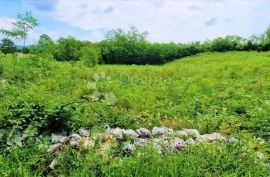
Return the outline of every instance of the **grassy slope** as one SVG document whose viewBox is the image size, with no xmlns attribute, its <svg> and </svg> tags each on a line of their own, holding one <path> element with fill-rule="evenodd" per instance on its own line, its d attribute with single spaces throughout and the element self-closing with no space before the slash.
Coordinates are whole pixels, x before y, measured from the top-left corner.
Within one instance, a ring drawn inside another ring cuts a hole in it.
<svg viewBox="0 0 270 177">
<path fill-rule="evenodd" d="M 92 69 L 82 66 L 45 60 L 37 57 L 27 58 L 18 58 L 10 57 L 0 58 L 0 62 L 5 66 L 3 78 L 8 81 L 9 86 L 2 86 L 0 93 L 0 113 L 5 116 L 10 112 L 9 105 L 15 104 L 22 100 L 26 102 L 38 102 L 46 107 L 46 109 L 51 109 L 58 105 L 80 100 L 82 96 L 87 96 L 90 92 L 86 85 L 93 82 L 93 74 L 103 75 L 107 77 L 96 82 L 98 92 L 113 92 L 118 98 L 117 105 L 109 107 L 104 102 L 78 104 L 76 110 L 69 123 L 69 128 L 76 129 L 82 126 L 94 127 L 108 123 L 113 126 L 120 126 L 124 128 L 135 128 L 141 126 L 150 127 L 161 124 L 175 128 L 188 127 L 198 128 L 203 133 L 211 132 L 216 130 L 228 134 L 239 134 L 243 136 L 269 136 L 270 112 L 270 81 L 270 53 L 246 52 L 230 52 L 226 53 L 208 53 L 186 58 L 161 66 L 137 66 L 103 65 Z M 235 175 L 252 173 L 257 174 L 264 172 L 259 165 L 253 167 L 250 159 L 243 160 L 238 147 L 233 150 L 226 147 L 201 149 L 195 146 L 193 151 L 187 152 L 178 157 L 173 156 L 165 157 L 167 161 L 158 157 L 142 157 L 148 160 L 153 160 L 157 163 L 148 167 L 171 165 L 168 171 L 158 171 L 154 167 L 152 175 L 159 175 L 177 174 L 176 166 L 185 171 L 181 175 L 196 176 L 196 173 L 208 175 L 213 174 L 219 175 L 224 174 Z M 113 170 L 117 172 L 114 176 L 120 176 L 124 173 L 136 176 L 147 175 L 147 171 L 151 171 L 137 166 L 137 169 L 126 169 L 124 165 L 140 165 L 139 155 L 131 158 L 113 161 L 106 165 L 102 160 L 97 162 L 91 158 L 94 152 L 87 152 L 83 155 L 67 151 L 62 165 L 71 164 L 72 169 L 68 169 L 64 166 L 60 166 L 58 170 L 66 174 L 84 174 L 75 170 L 87 172 L 91 171 L 91 164 L 97 163 L 104 173 L 114 174 L 105 170 Z M 39 164 L 41 169 L 48 161 L 49 156 L 43 155 L 46 146 L 42 150 L 38 148 L 41 144 L 37 144 L 32 152 L 25 148 L 23 150 L 13 149 L 11 155 L 6 154 L 0 157 L 11 159 L 19 156 L 17 165 L 23 163 L 24 159 L 31 159 L 35 170 L 40 171 L 34 164 Z M 26 158 L 24 153 L 30 153 L 36 152 L 36 159 Z M 8 171 L 5 167 L 9 163 L 15 168 L 19 168 L 11 162 L 1 163 L 0 167 Z M 21 167 L 27 175 L 31 170 L 31 163 L 26 168 Z M 226 163 L 225 167 L 219 168 L 220 163 Z M 0 116 L 0 122 L 4 123 L 5 119 Z M 236 163 L 232 162 L 235 158 L 239 158 Z M 96 173 L 101 171 L 95 167 Z M 207 158 L 204 153 L 209 151 Z M 224 156 L 229 158 L 221 160 Z M 229 155 L 232 150 L 233 155 Z M 212 164 L 213 159 L 216 164 Z M 85 166 L 86 161 L 89 166 Z M 239 163 L 245 164 L 243 167 Z"/>
</svg>

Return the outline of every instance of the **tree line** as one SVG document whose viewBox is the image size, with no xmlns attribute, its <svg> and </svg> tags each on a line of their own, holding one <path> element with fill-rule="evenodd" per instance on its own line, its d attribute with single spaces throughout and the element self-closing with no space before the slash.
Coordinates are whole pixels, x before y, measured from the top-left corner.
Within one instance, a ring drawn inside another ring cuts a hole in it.
<svg viewBox="0 0 270 177">
<path fill-rule="evenodd" d="M 180 43 L 152 43 L 147 40 L 148 32 L 140 32 L 136 27 L 132 27 L 128 30 L 118 29 L 111 30 L 106 33 L 105 39 L 99 42 L 82 41 L 78 40 L 73 37 L 60 37 L 57 41 L 53 41 L 49 36 L 45 34 L 41 35 L 39 40 L 36 44 L 25 47 L 25 44 L 22 52 L 26 53 L 46 55 L 60 61 L 80 61 L 90 66 L 94 66 L 99 63 L 108 64 L 137 64 L 141 65 L 146 64 L 162 64 L 170 61 L 204 52 L 215 52 L 238 51 L 249 51 L 253 50 L 262 51 L 266 51 L 270 50 L 270 26 L 261 36 L 256 36 L 254 35 L 249 38 L 245 38 L 238 36 L 233 36 L 219 37 L 213 40 L 209 40 L 202 42 L 194 42 L 186 44 Z M 0 46 L 1 51 L 4 53 L 14 53 L 18 50 L 11 38 L 20 38 L 25 42 L 29 30 L 33 29 L 35 26 L 39 25 L 38 20 L 33 17 L 30 12 L 26 12 L 23 14 L 19 14 L 16 22 L 13 23 L 14 29 L 10 31 L 1 29 L 0 33 L 5 34 L 8 38 L 2 39 Z"/>
</svg>

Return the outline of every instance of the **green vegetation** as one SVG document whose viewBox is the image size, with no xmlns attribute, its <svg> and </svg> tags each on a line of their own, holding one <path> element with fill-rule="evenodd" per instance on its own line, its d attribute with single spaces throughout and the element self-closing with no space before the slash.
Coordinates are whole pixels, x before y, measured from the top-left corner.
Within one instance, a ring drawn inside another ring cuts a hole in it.
<svg viewBox="0 0 270 177">
<path fill-rule="evenodd" d="M 29 54 L 18 56 L 13 54 L 16 50 L 14 42 L 6 38 L 1 41 L 0 67 L 0 176 L 121 176 L 266 176 L 270 176 L 270 81 L 270 51 L 270 27 L 260 36 L 253 36 L 247 39 L 237 36 L 229 36 L 208 41 L 187 44 L 165 43 L 152 43 L 147 40 L 148 32 L 140 32 L 134 27 L 127 31 L 119 29 L 109 31 L 104 40 L 96 43 L 78 40 L 72 37 L 60 37 L 56 42 L 45 34 L 41 35 L 38 43 L 25 48 L 25 41 L 30 30 L 39 25 L 38 20 L 29 12 L 18 14 L 13 30 L 0 30 L 5 36 L 24 41 L 24 52 Z M 177 152 L 158 153 L 151 145 L 137 149 L 131 153 L 126 153 L 121 150 L 123 141 L 107 144 L 107 152 L 102 146 L 107 140 L 103 137 L 94 139 L 94 147 L 76 146 L 66 144 L 65 148 L 53 153 L 47 150 L 50 145 L 52 133 L 70 134 L 82 128 L 90 129 L 92 135 L 98 135 L 106 125 L 130 129 L 145 127 L 164 126 L 177 130 L 184 128 L 196 128 L 203 134 L 217 132 L 225 136 L 236 137 L 234 142 L 224 141 L 210 143 L 200 142 L 192 144 Z M 59 161 L 52 168 L 50 164 L 56 160 Z"/>
<path fill-rule="evenodd" d="M 83 60 L 80 62 L 92 67 L 98 63 L 113 64 L 136 64 L 140 65 L 149 64 L 163 64 L 181 58 L 198 54 L 198 53 L 211 52 L 242 51 L 270 51 L 270 26 L 265 32 L 259 36 L 252 36 L 249 38 L 244 38 L 240 36 L 232 36 L 230 35 L 223 38 L 219 37 L 211 41 L 209 40 L 202 42 L 193 42 L 188 44 L 178 43 L 152 43 L 147 40 L 148 32 L 141 32 L 134 26 L 127 31 L 120 29 L 111 30 L 107 32 L 105 39 L 99 42 L 92 43 L 88 41 L 81 41 L 70 36 L 66 38 L 61 37 L 55 42 L 46 34 L 41 35 L 37 44 L 32 45 L 27 48 L 25 46 L 25 41 L 30 30 L 40 25 L 37 19 L 33 17 L 31 12 L 26 11 L 22 13 L 17 14 L 17 21 L 13 23 L 14 28 L 12 30 L 0 29 L 0 32 L 8 37 L 23 40 L 23 52 L 26 53 L 46 55 L 59 61 L 76 61 Z"/>
<path fill-rule="evenodd" d="M 227 52 L 225 53 L 205 53 L 189 57 L 160 66 L 112 65 L 100 65 L 93 68 L 74 62 L 57 61 L 45 55 L 28 55 L 19 57 L 12 55 L 1 56 L 0 61 L 0 147 L 1 151 L 0 160 L 0 176 L 52 176 L 56 175 L 69 176 L 269 176 L 270 168 L 269 164 L 270 110 L 269 96 L 270 86 L 269 78 L 270 74 L 270 52 Z M 116 149 L 112 148 L 109 154 L 100 154 L 96 148 L 84 149 L 74 149 L 70 147 L 54 154 L 47 154 L 47 150 L 51 133 L 62 131 L 71 132 L 82 127 L 89 127 L 94 132 L 98 131 L 106 124 L 113 127 L 132 128 L 145 127 L 150 128 L 157 125 L 165 125 L 174 129 L 187 128 L 196 128 L 203 133 L 218 131 L 225 135 L 231 135 L 243 139 L 242 143 L 226 144 L 228 143 L 198 144 L 178 153 L 159 155 L 151 147 L 139 149 L 128 158 Z M 117 99 L 117 103 L 103 101 L 92 101 L 102 93 L 113 93 Z M 59 158 L 59 163 L 54 170 L 49 170 L 48 166 L 54 157 Z M 262 152 L 267 157 L 264 161 L 256 159 L 256 152 Z M 260 137 L 267 141 L 263 144 L 259 144 L 255 137 Z M 90 52 L 78 52 L 87 55 L 96 55 Z"/>
<path fill-rule="evenodd" d="M 13 41 L 7 38 L 5 38 L 1 40 L 0 49 L 4 54 L 13 53 L 17 52 L 16 51 L 16 47 Z"/>
</svg>

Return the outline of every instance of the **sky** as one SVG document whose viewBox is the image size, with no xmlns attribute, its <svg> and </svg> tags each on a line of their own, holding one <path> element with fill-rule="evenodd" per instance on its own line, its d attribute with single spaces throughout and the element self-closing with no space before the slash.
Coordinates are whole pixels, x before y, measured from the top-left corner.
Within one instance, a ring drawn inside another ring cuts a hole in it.
<svg viewBox="0 0 270 177">
<path fill-rule="evenodd" d="M 61 36 L 65 37 L 70 35 L 81 40 L 99 41 L 103 39 L 105 34 L 111 29 L 121 28 L 127 30 L 132 26 L 136 26 L 141 31 L 149 31 L 148 39 L 153 42 L 177 42 L 185 43 L 193 41 L 202 41 L 228 35 L 239 35 L 245 37 L 262 34 L 270 24 L 270 0 L 0 0 L 0 28 L 8 29 L 12 28 L 11 22 L 15 21 L 17 12 L 32 11 L 33 16 L 38 19 L 41 25 L 29 33 L 28 44 L 34 44 L 42 33 L 49 34 L 55 41 Z"/>
</svg>

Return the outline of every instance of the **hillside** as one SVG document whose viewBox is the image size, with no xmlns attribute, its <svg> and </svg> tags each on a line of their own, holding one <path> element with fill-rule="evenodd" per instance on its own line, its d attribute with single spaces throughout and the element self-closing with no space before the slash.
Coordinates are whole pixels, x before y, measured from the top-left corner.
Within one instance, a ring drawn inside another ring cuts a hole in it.
<svg viewBox="0 0 270 177">
<path fill-rule="evenodd" d="M 204 53 L 194 56 L 188 57 L 163 65 L 154 66 L 120 65 L 99 65 L 92 69 L 79 63 L 59 62 L 54 60 L 33 55 L 18 57 L 11 55 L 1 56 L 0 61 L 0 129 L 0 147 L 3 152 L 0 156 L 0 176 L 63 175 L 92 176 L 173 176 L 177 174 L 181 176 L 243 176 L 266 176 L 269 171 L 270 103 L 270 52 L 228 52 L 224 53 Z M 119 156 L 112 152 L 113 156 L 101 157 L 91 149 L 76 151 L 70 147 L 56 155 L 62 159 L 59 166 L 54 170 L 50 171 L 46 170 L 48 165 L 55 155 L 46 154 L 46 150 L 50 144 L 49 139 L 51 133 L 60 132 L 72 132 L 84 127 L 91 129 L 92 133 L 101 131 L 106 123 L 112 127 L 132 128 L 164 126 L 177 130 L 184 128 L 196 128 L 202 133 L 218 132 L 226 136 L 232 136 L 243 139 L 245 143 L 229 145 L 223 143 L 213 144 L 195 145 L 181 153 L 165 155 L 161 157 L 148 148 L 142 150 L 129 157 Z M 7 139 L 15 136 L 19 133 L 28 132 L 22 147 L 10 146 L 6 144 Z M 268 159 L 262 162 L 258 162 L 254 165 L 254 152 L 262 152 Z M 260 144 L 256 138 L 263 138 L 266 143 Z"/>
</svg>

